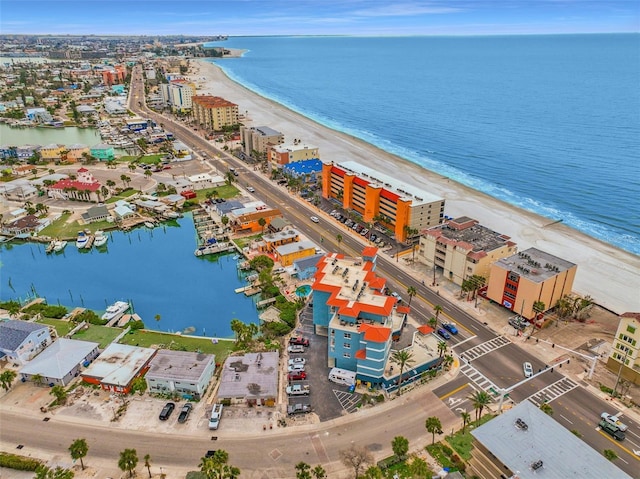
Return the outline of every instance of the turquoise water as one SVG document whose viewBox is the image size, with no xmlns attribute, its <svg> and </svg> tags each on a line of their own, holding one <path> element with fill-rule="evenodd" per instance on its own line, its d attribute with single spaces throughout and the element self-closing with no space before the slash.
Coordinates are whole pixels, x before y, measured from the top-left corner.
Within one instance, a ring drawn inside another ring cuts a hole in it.
<svg viewBox="0 0 640 479">
<path fill-rule="evenodd" d="M 249 88 L 330 127 L 351 134 L 399 156 L 511 204 L 556 220 L 594 237 L 640 255 L 640 201 L 640 161 L 640 34 L 602 34 L 592 35 L 483 36 L 472 37 L 234 37 L 222 45 L 249 50 L 243 58 L 215 60 L 232 77 Z"/>
<path fill-rule="evenodd" d="M 259 321 L 254 299 L 233 292 L 237 288 L 247 285 L 239 273 L 234 255 L 195 257 L 195 230 L 191 216 L 186 216 L 171 225 L 152 229 L 140 228 L 127 233 L 118 231 L 110 232 L 106 249 L 94 249 L 80 252 L 71 241 L 62 253 L 46 255 L 44 244 L 0 245 L 0 296 L 2 300 L 21 299 L 34 294 L 46 298 L 49 304 L 61 304 L 69 308 L 84 307 L 103 312 L 108 305 L 118 300 L 130 301 L 149 329 L 177 332 L 193 327 L 196 331 L 190 334 L 215 337 L 234 337 L 229 325 L 231 319 L 237 318 L 246 323 Z M 160 314 L 160 321 L 153 319 Z"/>
<path fill-rule="evenodd" d="M 311 290 L 311 286 L 309 285 L 302 285 L 296 289 L 295 294 L 299 297 L 303 298 L 308 296 L 310 294 Z"/>
</svg>

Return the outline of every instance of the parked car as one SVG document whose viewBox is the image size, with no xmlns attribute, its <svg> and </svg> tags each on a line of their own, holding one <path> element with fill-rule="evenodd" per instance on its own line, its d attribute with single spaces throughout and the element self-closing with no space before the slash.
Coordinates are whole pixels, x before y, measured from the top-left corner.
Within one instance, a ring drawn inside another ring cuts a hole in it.
<svg viewBox="0 0 640 479">
<path fill-rule="evenodd" d="M 298 403 L 299 404 L 293 404 L 288 406 L 287 409 L 287 414 L 289 415 L 302 414 L 310 413 L 312 410 L 311 405 Z"/>
<path fill-rule="evenodd" d="M 517 316 L 513 317 L 508 319 L 508 324 L 517 329 L 523 330 L 527 328 L 530 324 L 525 320 L 524 319 Z"/>
<path fill-rule="evenodd" d="M 442 325 L 444 329 L 445 329 L 450 333 L 454 335 L 458 335 L 458 331 L 456 325 L 453 323 L 443 323 Z"/>
<path fill-rule="evenodd" d="M 374 233 L 373 232 L 370 236 L 370 241 L 375 242 L 377 238 L 377 235 Z"/>
<path fill-rule="evenodd" d="M 288 360 L 288 365 L 290 366 L 298 364 L 300 364 L 304 366 L 306 362 L 305 358 L 300 357 L 296 357 Z"/>
<path fill-rule="evenodd" d="M 209 430 L 217 430 L 220 423 L 223 410 L 223 404 L 219 403 L 215 403 L 212 409 L 209 421 Z"/>
<path fill-rule="evenodd" d="M 208 450 L 205 455 L 206 458 L 213 457 L 216 451 L 217 450 Z"/>
<path fill-rule="evenodd" d="M 302 337 L 294 337 L 290 338 L 289 343 L 291 345 L 301 345 L 307 347 L 309 346 L 309 339 Z"/>
<path fill-rule="evenodd" d="M 286 391 L 287 395 L 291 396 L 302 395 L 309 395 L 310 393 L 310 386 L 305 384 L 294 384 L 286 387 Z"/>
<path fill-rule="evenodd" d="M 612 415 L 605 412 L 604 411 L 601 415 L 601 419 L 613 425 L 623 432 L 627 430 L 628 426 L 619 420 L 618 416 L 616 415 Z"/>
<path fill-rule="evenodd" d="M 523 365 L 523 372 L 525 377 L 528 378 L 532 376 L 533 376 L 534 373 L 533 368 L 530 362 L 524 362 Z"/>
<path fill-rule="evenodd" d="M 449 340 L 451 337 L 449 333 L 443 328 L 439 328 L 436 332 L 442 338 L 446 340 Z"/>
<path fill-rule="evenodd" d="M 599 423 L 600 428 L 608 434 L 612 436 L 615 440 L 619 441 L 623 441 L 625 438 L 625 433 L 618 428 L 614 425 L 602 419 Z"/>
<path fill-rule="evenodd" d="M 288 352 L 291 353 L 303 353 L 306 351 L 304 346 L 303 345 L 295 344 L 293 345 L 289 345 L 288 348 Z"/>
<path fill-rule="evenodd" d="M 166 403 L 161 412 L 159 416 L 159 419 L 163 421 L 167 420 L 170 416 L 175 408 L 175 403 L 171 402 L 167 402 L 169 403 Z"/>
<path fill-rule="evenodd" d="M 288 372 L 294 372 L 298 371 L 303 372 L 305 371 L 305 364 L 299 363 L 295 363 L 293 364 L 289 364 L 288 367 Z"/>
<path fill-rule="evenodd" d="M 178 420 L 179 423 L 183 423 L 187 420 L 190 413 L 193 408 L 193 404 L 189 402 L 188 402 L 183 405 L 179 415 Z"/>
<path fill-rule="evenodd" d="M 360 233 L 362 236 L 366 236 L 366 234 L 370 231 L 366 228 L 363 228 L 360 232 Z"/>
<path fill-rule="evenodd" d="M 293 371 L 295 372 L 290 372 L 287 377 L 288 381 L 295 381 L 304 380 L 308 377 L 305 371 Z"/>
<path fill-rule="evenodd" d="M 402 297 L 396 292 L 392 292 L 391 295 L 392 296 L 396 298 L 400 302 L 402 301 Z"/>
</svg>

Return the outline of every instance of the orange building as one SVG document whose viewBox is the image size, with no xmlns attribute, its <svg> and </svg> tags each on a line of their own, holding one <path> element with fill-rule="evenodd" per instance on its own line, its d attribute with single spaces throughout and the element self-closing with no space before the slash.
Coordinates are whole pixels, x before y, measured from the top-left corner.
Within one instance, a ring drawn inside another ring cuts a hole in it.
<svg viewBox="0 0 640 479">
<path fill-rule="evenodd" d="M 343 208 L 352 210 L 360 214 L 365 223 L 378 222 L 391 230 L 398 241 L 406 241 L 410 229 L 416 235 L 422 230 L 439 224 L 443 221 L 445 200 L 437 196 L 409 185 L 356 162 L 349 161 L 338 164 L 325 162 L 322 168 L 322 196 L 327 199 L 333 198 L 341 202 Z"/>
<path fill-rule="evenodd" d="M 283 217 L 279 209 L 264 209 L 251 212 L 244 213 L 236 215 L 233 212 L 229 213 L 230 221 L 230 225 L 235 232 L 260 232 L 267 228 L 273 219 Z M 260 225 L 259 220 L 264 217 L 265 223 L 264 227 Z"/>
<path fill-rule="evenodd" d="M 113 67 L 109 67 L 101 71 L 102 78 L 102 82 L 106 85 L 111 86 L 115 84 L 119 84 L 124 83 L 127 74 L 125 65 L 114 65 Z"/>
<path fill-rule="evenodd" d="M 219 131 L 226 126 L 231 126 L 239 124 L 238 111 L 238 105 L 231 102 L 220 97 L 204 95 L 192 96 L 192 115 L 196 122 L 200 125 L 215 131 Z"/>
<path fill-rule="evenodd" d="M 533 319 L 536 314 L 533 307 L 536 302 L 545 303 L 544 311 L 553 307 L 560 298 L 571 293 L 577 269 L 577 265 L 535 248 L 531 248 L 511 256 L 500 259 L 492 264 L 487 290 L 487 297 L 496 302 L 528 319 Z"/>
</svg>

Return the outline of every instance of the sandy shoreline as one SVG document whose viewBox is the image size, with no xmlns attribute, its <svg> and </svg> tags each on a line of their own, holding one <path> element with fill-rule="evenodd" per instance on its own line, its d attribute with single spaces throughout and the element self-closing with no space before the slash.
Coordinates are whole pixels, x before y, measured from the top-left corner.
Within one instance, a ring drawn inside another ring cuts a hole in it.
<svg viewBox="0 0 640 479">
<path fill-rule="evenodd" d="M 640 257 L 590 237 L 561 223 L 552 224 L 553 220 L 522 210 L 460 184 L 356 138 L 321 125 L 273 101 L 260 96 L 232 80 L 217 65 L 204 61 L 193 61 L 194 75 L 206 77 L 206 86 L 197 93 L 221 96 L 237 104 L 241 114 L 247 113 L 245 124 L 253 126 L 265 125 L 282 132 L 287 142 L 296 137 L 308 144 L 318 146 L 321 159 L 339 162 L 350 160 L 359 162 L 384 173 L 445 198 L 445 214 L 449 216 L 468 216 L 479 220 L 482 225 L 509 236 L 518 244 L 518 250 L 534 247 L 577 264 L 578 270 L 573 289 L 583 295 L 589 294 L 600 305 L 619 314 L 630 311 L 640 311 Z"/>
</svg>

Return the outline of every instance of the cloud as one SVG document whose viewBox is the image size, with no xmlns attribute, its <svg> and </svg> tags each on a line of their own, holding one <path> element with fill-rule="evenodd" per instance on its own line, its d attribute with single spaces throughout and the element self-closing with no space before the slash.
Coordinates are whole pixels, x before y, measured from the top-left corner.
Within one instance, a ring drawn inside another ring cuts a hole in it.
<svg viewBox="0 0 640 479">
<path fill-rule="evenodd" d="M 441 6 L 437 6 L 432 4 L 412 3 L 398 3 L 396 4 L 389 4 L 366 9 L 354 10 L 351 14 L 356 16 L 367 17 L 389 17 L 427 15 L 444 14 L 459 13 L 465 10 L 459 7 Z"/>
</svg>

